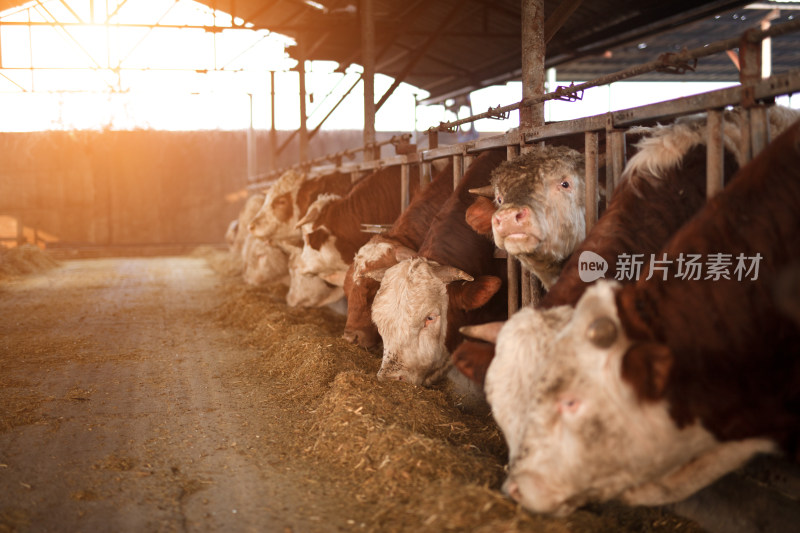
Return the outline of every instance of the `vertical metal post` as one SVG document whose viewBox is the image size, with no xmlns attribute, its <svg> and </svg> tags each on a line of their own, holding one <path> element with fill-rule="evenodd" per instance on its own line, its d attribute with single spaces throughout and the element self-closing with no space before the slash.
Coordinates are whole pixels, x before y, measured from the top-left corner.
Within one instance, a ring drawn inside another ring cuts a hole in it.
<svg viewBox="0 0 800 533">
<path fill-rule="evenodd" d="M 544 8 L 544 0 L 522 0 L 521 13 L 522 24 L 521 29 L 522 45 L 521 49 L 522 79 L 522 95 L 523 99 L 544 95 L 545 73 Z M 544 102 L 531 106 L 523 106 L 520 110 L 520 130 L 523 134 L 536 126 L 544 124 Z"/>
<path fill-rule="evenodd" d="M 270 71 L 270 122 L 269 145 L 270 169 L 274 171 L 278 168 L 278 164 L 276 160 L 278 151 L 277 144 L 276 118 L 275 115 L 276 111 L 275 100 L 276 93 L 275 88 L 275 71 Z"/>
<path fill-rule="evenodd" d="M 518 260 L 508 254 L 507 260 L 508 296 L 508 316 L 510 316 L 519 309 L 520 295 L 520 282 L 521 266 Z M 507 160 L 511 160 L 517 157 L 520 153 L 520 145 L 507 145 Z M 524 137 L 520 136 L 521 140 Z"/>
<path fill-rule="evenodd" d="M 606 182 L 605 186 L 606 196 L 606 207 L 610 203 L 614 190 L 618 183 L 625 164 L 626 153 L 625 138 L 625 134 L 623 130 L 606 129 Z"/>
<path fill-rule="evenodd" d="M 306 99 L 306 90 L 305 79 L 306 75 L 305 64 L 306 59 L 305 48 L 305 41 L 303 35 L 298 41 L 298 61 L 300 108 L 299 152 L 299 161 L 302 163 L 308 161 L 308 139 L 307 122 Z"/>
<path fill-rule="evenodd" d="M 720 110 L 709 110 L 707 114 L 707 159 L 706 180 L 707 198 L 709 199 L 722 190 L 724 185 L 724 153 L 723 130 L 723 112 Z"/>
<path fill-rule="evenodd" d="M 750 126 L 751 148 L 753 157 L 760 153 L 769 142 L 768 111 L 766 107 L 762 105 L 758 105 L 750 109 Z"/>
<path fill-rule="evenodd" d="M 375 159 L 374 146 L 376 138 L 375 133 L 375 116 L 376 112 L 374 88 L 375 58 L 375 36 L 373 0 L 361 0 L 360 8 L 361 22 L 361 45 L 362 53 L 364 89 L 364 161 Z"/>
<path fill-rule="evenodd" d="M 463 156 L 462 154 L 456 154 L 452 156 L 453 170 L 453 189 L 455 190 L 462 178 L 464 173 Z"/>
<path fill-rule="evenodd" d="M 21 217 L 16 217 L 16 238 L 17 246 L 21 246 L 21 245 L 25 244 L 24 228 Z"/>
<path fill-rule="evenodd" d="M 257 161 L 254 124 L 253 115 L 253 94 L 248 92 L 249 102 L 249 126 L 246 135 L 246 156 L 247 177 L 248 181 L 253 180 L 255 176 L 256 172 Z"/>
<path fill-rule="evenodd" d="M 463 164 L 464 172 L 466 172 L 475 160 L 475 156 L 472 154 L 464 154 L 464 162 Z"/>
<path fill-rule="evenodd" d="M 588 234 L 597 220 L 597 190 L 598 168 L 599 161 L 598 154 L 598 132 L 585 132 L 585 193 L 586 197 L 585 206 L 585 211 L 586 233 Z"/>
<path fill-rule="evenodd" d="M 431 131 L 428 136 L 428 149 L 433 149 L 438 148 L 438 131 Z"/>
<path fill-rule="evenodd" d="M 756 106 L 752 86 L 761 79 L 761 50 L 760 41 L 753 38 L 753 29 L 746 31 L 741 38 L 739 51 L 740 81 L 742 88 L 742 107 L 744 108 L 741 140 L 742 144 L 740 150 L 746 162 L 754 156 L 753 140 L 751 125 L 751 115 L 750 110 Z"/>
<path fill-rule="evenodd" d="M 421 165 L 421 170 L 419 178 L 420 182 L 419 184 L 421 188 L 428 183 L 432 182 L 432 166 L 431 162 L 423 162 Z"/>
<path fill-rule="evenodd" d="M 531 288 L 532 278 L 534 278 L 531 273 L 528 269 L 520 265 L 521 274 L 520 278 L 521 296 L 521 305 L 525 306 L 530 304 L 532 295 Z"/>
<path fill-rule="evenodd" d="M 516 312 L 519 308 L 520 284 L 520 264 L 517 260 L 508 255 L 507 262 L 508 294 L 508 315 L 510 316 Z"/>
<path fill-rule="evenodd" d="M 410 172 L 409 164 L 401 164 L 401 212 L 404 212 L 408 206 L 410 202 L 410 188 L 409 184 Z"/>
</svg>

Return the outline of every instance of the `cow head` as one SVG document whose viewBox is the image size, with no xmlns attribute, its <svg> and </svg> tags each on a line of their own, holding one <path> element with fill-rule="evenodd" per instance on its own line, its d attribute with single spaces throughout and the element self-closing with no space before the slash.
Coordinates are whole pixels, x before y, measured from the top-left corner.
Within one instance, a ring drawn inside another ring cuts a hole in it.
<svg viewBox="0 0 800 533">
<path fill-rule="evenodd" d="M 303 248 L 299 259 L 297 268 L 305 275 L 309 276 L 316 275 L 337 286 L 343 286 L 345 274 L 349 266 L 344 260 L 336 245 L 336 238 L 324 222 L 328 206 L 333 202 L 341 200 L 341 196 L 333 194 L 321 194 L 311 205 L 306 213 L 297 223 L 297 227 L 301 229 L 303 241 Z"/>
<path fill-rule="evenodd" d="M 296 195 L 306 175 L 289 170 L 280 177 L 267 193 L 262 205 L 248 225 L 250 232 L 261 239 L 280 240 L 296 237 L 299 233 L 295 226 L 300 216 L 296 208 Z"/>
<path fill-rule="evenodd" d="M 343 334 L 343 338 L 368 350 L 376 348 L 380 342 L 380 337 L 371 317 L 372 303 L 380 285 L 379 281 L 370 277 L 370 273 L 379 270 L 383 271 L 403 260 L 411 258 L 414 252 L 394 241 L 388 240 L 380 235 L 376 235 L 356 253 L 355 257 L 346 274 L 344 282 L 344 289 L 348 304 L 347 320 Z"/>
<path fill-rule="evenodd" d="M 378 374 L 379 379 L 394 379 L 406 381 L 419 385 L 430 385 L 443 378 L 451 366 L 447 344 L 449 317 L 454 310 L 470 310 L 484 305 L 499 288 L 499 279 L 487 275 L 476 280 L 461 270 L 421 258 L 414 258 L 397 263 L 385 271 L 375 271 L 368 275 L 382 281 L 372 305 L 372 317 L 382 338 L 384 347 L 382 366 Z"/>
<path fill-rule="evenodd" d="M 530 511 L 565 515 L 584 503 L 618 498 L 634 505 L 655 505 L 678 501 L 745 461 L 752 453 L 770 448 L 763 442 L 736 442 L 733 446 L 721 445 L 697 422 L 679 429 L 672 419 L 662 395 L 669 379 L 672 358 L 663 344 L 633 342 L 627 335 L 617 310 L 616 294 L 620 285 L 602 280 L 588 289 L 574 309 L 565 306 L 544 310 L 525 308 L 513 315 L 499 333 L 495 356 L 486 374 L 485 393 L 509 446 L 509 475 L 503 489 Z M 651 391 L 645 398 L 641 390 Z"/>
<path fill-rule="evenodd" d="M 537 148 L 499 166 L 491 173 L 497 209 L 492 217 L 492 233 L 496 245 L 521 259 L 547 286 L 556 279 L 539 271 L 542 265 L 561 264 L 585 237 L 585 200 L 584 185 L 585 165 L 583 156 L 571 148 L 546 146 Z"/>
<path fill-rule="evenodd" d="M 242 252 L 243 264 L 243 276 L 246 283 L 256 286 L 275 282 L 288 283 L 288 257 L 283 251 L 271 245 L 267 242 L 252 235 L 248 234 L 245 240 Z"/>
<path fill-rule="evenodd" d="M 323 280 L 315 276 L 304 276 L 296 266 L 302 249 L 299 241 L 291 241 L 285 240 L 276 242 L 276 247 L 283 251 L 288 257 L 289 287 L 286 297 L 287 304 L 292 307 L 320 307 L 339 300 L 344 296 L 341 288 L 330 285 Z"/>
</svg>

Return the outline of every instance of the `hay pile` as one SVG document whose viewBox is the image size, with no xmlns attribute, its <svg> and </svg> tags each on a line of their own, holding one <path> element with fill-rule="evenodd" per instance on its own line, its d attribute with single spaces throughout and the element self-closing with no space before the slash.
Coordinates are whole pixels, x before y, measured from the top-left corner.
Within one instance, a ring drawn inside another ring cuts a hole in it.
<svg viewBox="0 0 800 533">
<path fill-rule="evenodd" d="M 49 255 L 36 246 L 31 244 L 27 244 L 12 248 L 6 248 L 0 244 L 0 279 L 8 277 L 33 273 L 47 270 L 55 267 L 59 264 Z"/>
<path fill-rule="evenodd" d="M 237 330 L 246 344 L 257 349 L 260 356 L 246 368 L 239 368 L 235 376 L 249 388 L 270 389 L 263 402 L 274 404 L 294 429 L 283 444 L 293 447 L 289 454 L 311 462 L 318 478 L 332 485 L 347 487 L 351 495 L 348 513 L 359 507 L 365 530 L 431 532 L 468 530 L 477 532 L 516 531 L 565 533 L 570 532 L 696 532 L 703 531 L 693 523 L 658 509 L 633 509 L 616 504 L 587 507 L 563 519 L 534 516 L 503 496 L 500 490 L 508 453 L 502 436 L 488 412 L 463 412 L 450 387 L 424 388 L 400 382 L 380 382 L 374 377 L 380 365 L 379 358 L 340 339 L 345 319 L 325 309 L 293 309 L 283 304 L 284 289 L 277 287 L 253 288 L 240 283 L 227 288 L 228 299 L 215 313 L 215 320 Z"/>
</svg>

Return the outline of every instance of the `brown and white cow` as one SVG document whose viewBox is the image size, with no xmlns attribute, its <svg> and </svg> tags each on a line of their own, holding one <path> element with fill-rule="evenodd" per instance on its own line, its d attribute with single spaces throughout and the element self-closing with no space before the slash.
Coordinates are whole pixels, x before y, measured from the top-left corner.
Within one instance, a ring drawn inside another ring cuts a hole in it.
<svg viewBox="0 0 800 533">
<path fill-rule="evenodd" d="M 659 505 L 683 499 L 760 453 L 782 451 L 796 461 L 800 436 L 800 327 L 779 310 L 774 289 L 780 273 L 800 259 L 800 120 L 739 171 L 736 177 L 654 255 L 661 263 L 632 284 L 600 281 L 586 290 L 575 307 L 561 306 L 543 310 L 527 308 L 514 315 L 500 331 L 495 358 L 487 372 L 485 392 L 509 446 L 510 465 L 505 490 L 530 511 L 565 515 L 586 502 L 618 499 L 633 505 Z M 691 253 L 701 257 L 708 269 L 688 275 L 684 261 Z M 717 265 L 727 260 L 728 269 L 708 267 L 709 262 Z"/>
<path fill-rule="evenodd" d="M 246 238 L 249 234 L 248 227 L 263 203 L 266 196 L 265 193 L 257 192 L 248 197 L 237 218 L 231 225 L 235 224 L 235 231 L 229 247 L 231 253 L 236 259 L 241 258 L 242 252 Z M 226 233 L 226 239 L 228 238 Z"/>
<path fill-rule="evenodd" d="M 293 241 L 299 240 L 302 236 L 300 230 L 296 227 L 297 223 L 306 212 L 311 204 L 322 194 L 346 194 L 352 185 L 350 175 L 336 172 L 331 174 L 315 178 L 308 178 L 305 174 L 289 170 L 280 177 L 270 188 L 261 207 L 249 224 L 250 233 L 259 238 L 274 241 L 286 240 Z"/>
<path fill-rule="evenodd" d="M 418 191 L 406 209 L 387 232 L 374 236 L 358 250 L 345 276 L 344 289 L 347 300 L 347 319 L 343 336 L 347 340 L 369 350 L 379 345 L 380 337 L 371 317 L 371 306 L 380 283 L 368 276 L 370 272 L 381 269 L 386 269 L 415 253 L 424 240 L 433 218 L 453 191 L 453 164 L 448 164 L 444 169 L 437 173 L 431 183 Z"/>
<path fill-rule="evenodd" d="M 416 258 L 401 261 L 385 271 L 376 271 L 369 274 L 382 282 L 372 305 L 372 317 L 383 340 L 383 362 L 377 377 L 384 379 L 396 379 L 429 386 L 444 377 L 451 367 L 449 353 L 460 341 L 458 329 L 462 325 L 482 322 L 492 315 L 496 320 L 505 316 L 505 262 L 494 259 L 494 245 L 489 239 L 474 232 L 465 221 L 465 211 L 473 200 L 468 189 L 485 186 L 489 183 L 491 170 L 505 159 L 504 151 L 483 152 L 468 168 L 458 186 L 435 217 Z"/>
<path fill-rule="evenodd" d="M 321 307 L 336 303 L 344 298 L 344 292 L 342 288 L 328 283 L 316 276 L 303 274 L 298 267 L 299 258 L 302 251 L 301 243 L 284 240 L 276 242 L 276 247 L 283 251 L 288 257 L 288 265 L 289 289 L 286 296 L 287 305 L 294 307 Z"/>
<path fill-rule="evenodd" d="M 637 144 L 638 150 L 628 163 L 606 211 L 565 264 L 556 284 L 552 286 L 539 304 L 540 308 L 568 305 L 574 306 L 589 284 L 581 279 L 581 261 L 589 256 L 608 265 L 605 277 L 609 279 L 617 276 L 617 258 L 624 254 L 646 256 L 657 252 L 679 228 L 706 203 L 706 140 L 705 133 L 706 119 L 704 114 L 682 118 L 668 125 L 636 129 L 645 136 Z M 737 109 L 724 113 L 724 154 L 725 184 L 729 181 L 744 159 L 740 151 L 741 111 Z M 478 383 L 482 382 L 493 355 L 491 348 L 470 343 L 458 347 L 453 356 L 455 365 Z M 798 117 L 798 111 L 776 106 L 769 109 L 770 134 L 775 137 Z M 484 332 L 474 331 L 468 334 L 491 339 L 500 328 L 495 324 Z"/>
<path fill-rule="evenodd" d="M 298 223 L 301 228 L 304 242 L 299 268 L 304 275 L 316 275 L 340 287 L 344 285 L 344 277 L 356 253 L 370 239 L 370 234 L 362 231 L 361 224 L 393 224 L 401 212 L 401 167 L 391 166 L 377 171 L 356 183 L 346 195 L 340 198 L 327 197 L 317 200 Z M 415 193 L 419 186 L 418 172 L 415 166 L 411 168 L 409 180 L 409 189 L 411 194 Z"/>
<path fill-rule="evenodd" d="M 248 234 L 245 240 L 242 251 L 243 267 L 243 277 L 246 284 L 257 286 L 275 283 L 289 284 L 289 272 L 288 257 L 284 252 L 267 241 Z"/>
</svg>

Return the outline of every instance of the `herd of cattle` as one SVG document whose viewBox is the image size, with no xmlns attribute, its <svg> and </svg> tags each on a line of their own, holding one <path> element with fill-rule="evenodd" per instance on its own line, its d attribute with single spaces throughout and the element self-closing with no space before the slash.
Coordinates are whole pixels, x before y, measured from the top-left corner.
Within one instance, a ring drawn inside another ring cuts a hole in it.
<svg viewBox="0 0 800 533">
<path fill-rule="evenodd" d="M 322 306 L 344 299 L 348 307 L 344 338 L 369 350 L 384 349 L 378 377 L 427 386 L 460 372 L 480 386 L 509 447 L 509 466 L 504 491 L 530 511 L 563 515 L 588 502 L 615 499 L 635 505 L 658 505 L 682 500 L 760 453 L 781 453 L 796 461 L 800 453 L 800 112 L 774 105 L 769 111 L 770 144 L 749 163 L 740 148 L 745 112 L 730 109 L 723 114 L 725 189 L 706 202 L 706 117 L 698 115 L 631 132 L 630 158 L 604 212 L 587 234 L 585 220 L 584 155 L 570 146 L 538 146 L 507 162 L 505 149 L 480 153 L 453 189 L 453 166 L 440 167 L 424 188 L 411 170 L 411 203 L 401 212 L 401 168 L 385 167 L 353 184 L 349 173 L 312 178 L 288 171 L 263 194 L 253 194 L 227 234 L 232 253 L 242 258 L 247 283 L 286 283 L 289 306 Z M 547 290 L 542 299 L 508 317 L 507 265 L 497 248 L 518 259 Z M 377 236 L 362 231 L 361 224 L 392 226 Z M 494 200 L 469 192 L 490 187 Z"/>
</svg>

